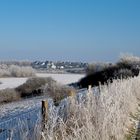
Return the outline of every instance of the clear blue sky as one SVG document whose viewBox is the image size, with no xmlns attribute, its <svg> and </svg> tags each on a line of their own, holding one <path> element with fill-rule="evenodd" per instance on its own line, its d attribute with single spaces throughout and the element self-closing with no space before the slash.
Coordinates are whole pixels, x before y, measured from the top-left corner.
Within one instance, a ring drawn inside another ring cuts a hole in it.
<svg viewBox="0 0 140 140">
<path fill-rule="evenodd" d="M 44 60 L 48 59 L 51 60 L 59 60 L 82 61 L 116 61 L 121 51 L 122 52 L 128 52 L 140 56 L 140 0 L 1 0 L 0 3 L 0 59 L 24 59 L 37 60 L 35 59 Z"/>
</svg>

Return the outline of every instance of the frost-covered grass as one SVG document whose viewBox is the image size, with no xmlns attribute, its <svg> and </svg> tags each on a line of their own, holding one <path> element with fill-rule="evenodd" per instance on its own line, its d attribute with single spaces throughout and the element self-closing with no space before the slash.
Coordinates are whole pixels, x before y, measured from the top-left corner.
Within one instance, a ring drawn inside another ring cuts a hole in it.
<svg viewBox="0 0 140 140">
<path fill-rule="evenodd" d="M 16 93 L 16 90 L 12 89 L 3 89 L 5 90 L 0 90 L 0 103 L 5 103 L 19 100 L 21 99 L 20 95 L 17 91 Z"/>
<path fill-rule="evenodd" d="M 69 96 L 71 96 L 71 95 L 76 93 L 76 90 L 74 88 L 64 85 L 60 85 L 62 84 L 55 82 L 51 81 L 47 83 L 46 84 L 43 88 L 43 92 L 45 96 L 46 95 L 52 99 L 53 99 L 53 100 L 55 104 L 55 105 L 59 104 L 60 101 Z"/>
<path fill-rule="evenodd" d="M 96 95 L 92 92 L 88 92 L 86 95 L 86 100 L 82 102 L 78 103 L 78 102 L 74 97 L 67 99 L 71 102 L 69 106 L 66 110 L 67 110 L 67 119 L 65 120 L 58 115 L 54 113 L 53 114 L 54 108 L 49 112 L 51 115 L 46 124 L 45 123 L 45 128 L 42 134 L 44 140 L 128 140 L 128 137 L 125 136 L 130 134 L 129 133 L 129 132 L 133 126 L 134 125 L 130 114 L 135 114 L 136 111 L 138 106 L 138 98 L 140 98 L 140 93 L 139 95 L 140 87 L 140 76 L 139 76 L 134 78 L 130 78 L 127 80 L 114 80 L 112 84 L 104 85 L 105 86 L 100 86 L 98 96 L 96 93 Z"/>
</svg>

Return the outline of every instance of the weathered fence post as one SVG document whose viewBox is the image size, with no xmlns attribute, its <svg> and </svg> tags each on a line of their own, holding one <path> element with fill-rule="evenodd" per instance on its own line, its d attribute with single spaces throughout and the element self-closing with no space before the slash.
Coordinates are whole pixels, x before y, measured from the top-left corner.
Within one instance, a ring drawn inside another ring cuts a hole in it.
<svg viewBox="0 0 140 140">
<path fill-rule="evenodd" d="M 48 118 L 48 101 L 47 100 L 43 100 L 42 102 L 42 133 L 44 130 L 45 128 L 45 123 L 47 122 Z M 44 136 L 43 133 L 41 135 L 41 136 L 40 140 L 44 140 Z"/>
<path fill-rule="evenodd" d="M 47 122 L 48 116 L 48 101 L 47 100 L 43 100 L 42 103 L 42 118 L 43 128 L 45 128 L 45 123 Z"/>
</svg>

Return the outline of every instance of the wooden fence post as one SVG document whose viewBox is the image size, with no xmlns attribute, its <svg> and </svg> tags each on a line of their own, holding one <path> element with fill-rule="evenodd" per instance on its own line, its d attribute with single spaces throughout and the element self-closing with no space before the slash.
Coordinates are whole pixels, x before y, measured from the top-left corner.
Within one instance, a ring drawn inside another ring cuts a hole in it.
<svg viewBox="0 0 140 140">
<path fill-rule="evenodd" d="M 47 100 L 43 100 L 42 103 L 42 118 L 43 128 L 42 129 L 46 128 L 45 127 L 45 123 L 47 122 L 48 116 L 48 101 Z"/>
</svg>

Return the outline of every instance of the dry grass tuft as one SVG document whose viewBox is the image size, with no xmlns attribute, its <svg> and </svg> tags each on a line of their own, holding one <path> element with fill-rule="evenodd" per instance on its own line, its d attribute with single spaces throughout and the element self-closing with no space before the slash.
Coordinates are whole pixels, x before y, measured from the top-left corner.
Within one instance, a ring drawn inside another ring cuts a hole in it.
<svg viewBox="0 0 140 140">
<path fill-rule="evenodd" d="M 32 67 L 28 66 L 24 67 L 26 66 L 23 66 L 19 67 L 21 66 L 11 65 L 9 69 L 10 72 L 13 77 L 30 77 L 35 76 L 35 71 Z"/>
<path fill-rule="evenodd" d="M 20 94 L 13 89 L 3 89 L 5 90 L 0 90 L 0 103 L 5 103 L 19 100 L 21 99 L 20 96 Z"/>
<path fill-rule="evenodd" d="M 54 83 L 47 83 L 44 87 L 44 94 L 48 96 L 53 99 L 56 104 L 57 104 L 63 99 L 69 96 L 71 96 L 71 95 L 76 93 L 76 91 L 71 87 L 64 85 L 62 85 L 56 82 L 52 82 Z"/>
<path fill-rule="evenodd" d="M 46 83 L 50 85 L 51 83 L 55 82 L 52 78 L 48 77 L 49 78 L 36 77 L 32 77 L 34 78 L 29 78 L 24 84 L 16 88 L 16 92 L 17 90 L 21 95 L 21 97 L 25 97 L 30 96 L 39 95 L 43 94 L 42 89 L 43 91 L 42 87 L 42 85 L 43 87 Z"/>
</svg>

